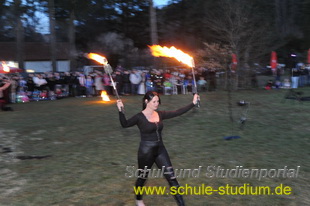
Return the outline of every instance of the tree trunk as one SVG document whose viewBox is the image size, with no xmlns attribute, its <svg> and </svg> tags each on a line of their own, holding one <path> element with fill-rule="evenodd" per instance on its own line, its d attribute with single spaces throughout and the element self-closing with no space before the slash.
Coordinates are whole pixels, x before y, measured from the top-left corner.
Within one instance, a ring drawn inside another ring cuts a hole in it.
<svg viewBox="0 0 310 206">
<path fill-rule="evenodd" d="M 296 24 L 298 20 L 297 19 L 299 14 L 299 10 L 301 6 L 301 2 L 298 0 L 275 0 L 275 16 L 276 26 L 277 30 L 282 38 L 285 38 L 286 36 L 293 35 L 297 35 L 300 33 L 300 29 L 298 28 Z"/>
<path fill-rule="evenodd" d="M 69 50 L 70 67 L 70 71 L 75 71 L 76 69 L 76 53 L 75 36 L 75 27 L 74 23 L 75 17 L 75 12 L 73 8 L 70 13 L 69 26 L 68 38 L 69 38 Z"/>
<path fill-rule="evenodd" d="M 50 32 L 50 51 L 52 67 L 52 71 L 55 72 L 57 71 L 56 52 L 56 42 L 55 25 L 55 11 L 54 0 L 49 0 L 48 2 L 49 14 Z"/>
<path fill-rule="evenodd" d="M 16 53 L 16 57 L 19 67 L 19 68 L 24 69 L 24 30 L 21 18 L 21 11 L 20 13 L 21 5 L 21 0 L 15 0 L 14 2 L 15 6 L 16 16 Z"/>
<path fill-rule="evenodd" d="M 158 44 L 158 37 L 157 24 L 156 9 L 155 9 L 153 4 L 153 0 L 150 0 L 150 32 L 151 40 L 151 44 L 154 45 Z"/>
<path fill-rule="evenodd" d="M 249 87 L 251 79 L 250 78 L 250 73 L 249 58 L 250 58 L 249 51 L 251 51 L 251 46 L 250 46 L 246 47 L 246 48 L 244 52 L 244 59 L 243 57 L 244 61 L 243 63 L 244 75 L 243 73 L 244 83 L 243 88 L 245 89 Z"/>
</svg>

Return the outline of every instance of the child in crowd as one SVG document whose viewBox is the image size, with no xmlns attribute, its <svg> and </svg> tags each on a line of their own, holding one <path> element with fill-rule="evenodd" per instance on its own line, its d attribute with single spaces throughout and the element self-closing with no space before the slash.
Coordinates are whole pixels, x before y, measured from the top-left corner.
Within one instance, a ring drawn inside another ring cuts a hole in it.
<svg viewBox="0 0 310 206">
<path fill-rule="evenodd" d="M 163 84 L 164 86 L 164 93 L 165 95 L 169 95 L 172 94 L 172 83 L 168 80 L 170 79 L 166 79 Z"/>
<path fill-rule="evenodd" d="M 151 79 L 147 79 L 146 84 L 146 92 L 151 91 L 155 91 L 155 89 L 153 83 Z"/>
<path fill-rule="evenodd" d="M 284 79 L 283 85 L 282 88 L 286 89 L 290 89 L 291 88 L 291 84 L 289 80 L 290 79 Z"/>
<path fill-rule="evenodd" d="M 271 90 L 273 86 L 273 81 L 272 80 L 268 80 L 267 84 L 265 86 L 266 91 L 267 90 Z"/>
<path fill-rule="evenodd" d="M 204 77 L 201 76 L 198 81 L 197 83 L 198 89 L 199 92 L 204 91 L 206 91 L 207 87 L 207 82 Z"/>
</svg>

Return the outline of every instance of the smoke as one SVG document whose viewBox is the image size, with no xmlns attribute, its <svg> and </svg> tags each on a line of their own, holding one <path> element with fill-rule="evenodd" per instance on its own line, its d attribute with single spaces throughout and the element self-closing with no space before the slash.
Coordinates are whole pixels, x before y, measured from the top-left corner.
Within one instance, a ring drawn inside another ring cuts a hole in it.
<svg viewBox="0 0 310 206">
<path fill-rule="evenodd" d="M 134 42 L 130 39 L 121 34 L 113 32 L 108 32 L 110 33 L 106 33 L 99 35 L 96 41 L 90 44 L 89 48 L 91 52 L 100 53 L 104 55 L 108 58 L 109 62 L 112 66 L 115 65 L 120 64 L 125 67 L 130 68 L 136 66 L 147 66 L 151 64 L 152 58 L 148 49 L 147 50 L 143 49 L 139 49 L 134 46 Z"/>
<path fill-rule="evenodd" d="M 127 51 L 127 52 L 133 50 L 134 48 L 134 44 L 132 40 L 125 37 L 124 35 L 112 32 L 108 32 L 110 33 L 101 34 L 96 40 L 96 42 L 90 47 L 96 50 L 100 50 L 107 54 L 122 54 Z"/>
</svg>

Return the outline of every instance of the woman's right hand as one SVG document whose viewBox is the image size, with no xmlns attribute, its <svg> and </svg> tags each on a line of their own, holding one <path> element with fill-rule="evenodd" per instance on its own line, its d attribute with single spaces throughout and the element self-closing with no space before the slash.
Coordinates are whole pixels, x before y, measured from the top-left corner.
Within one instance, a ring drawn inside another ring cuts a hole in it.
<svg viewBox="0 0 310 206">
<path fill-rule="evenodd" d="M 120 113 L 121 112 L 122 112 L 124 107 L 124 103 L 123 105 L 122 100 L 118 99 L 120 100 L 117 100 L 117 107 Z"/>
<path fill-rule="evenodd" d="M 193 99 L 193 103 L 195 106 L 198 102 L 199 104 L 200 98 L 200 96 L 198 94 L 194 94 Z"/>
</svg>

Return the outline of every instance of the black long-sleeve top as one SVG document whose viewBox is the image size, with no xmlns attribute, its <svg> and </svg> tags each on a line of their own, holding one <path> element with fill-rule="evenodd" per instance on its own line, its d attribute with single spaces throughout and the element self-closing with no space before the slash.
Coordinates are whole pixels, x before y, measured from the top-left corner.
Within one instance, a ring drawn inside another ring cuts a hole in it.
<svg viewBox="0 0 310 206">
<path fill-rule="evenodd" d="M 149 122 L 145 115 L 141 112 L 138 113 L 129 119 L 127 120 L 124 114 L 125 113 L 119 112 L 119 117 L 121 125 L 125 128 L 137 125 L 140 131 L 141 139 L 141 141 L 161 141 L 162 137 L 161 133 L 163 128 L 163 121 L 164 119 L 168 119 L 179 116 L 185 113 L 195 106 L 192 102 L 191 104 L 174 111 L 157 111 L 159 116 L 159 122 Z"/>
</svg>

